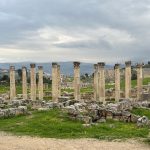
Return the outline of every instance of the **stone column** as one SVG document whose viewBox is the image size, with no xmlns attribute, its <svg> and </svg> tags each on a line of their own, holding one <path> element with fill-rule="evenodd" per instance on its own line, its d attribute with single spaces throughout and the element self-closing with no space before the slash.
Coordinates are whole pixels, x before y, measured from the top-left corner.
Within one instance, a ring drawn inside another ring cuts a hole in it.
<svg viewBox="0 0 150 150">
<path fill-rule="evenodd" d="M 39 94 L 38 92 L 39 96 L 39 100 L 43 100 L 43 67 L 42 66 L 38 66 L 38 90 Z"/>
<path fill-rule="evenodd" d="M 96 64 L 94 64 L 94 100 L 97 101 L 98 99 L 98 65 Z"/>
<path fill-rule="evenodd" d="M 15 67 L 14 66 L 10 66 L 10 100 L 13 100 L 16 96 L 16 91 L 15 78 Z"/>
<path fill-rule="evenodd" d="M 58 92 L 58 67 L 57 63 L 52 63 L 52 100 L 55 102 L 59 101 L 58 100 L 59 93 Z"/>
<path fill-rule="evenodd" d="M 141 64 L 137 64 L 137 98 L 139 101 L 142 93 L 143 77 L 143 73 L 142 68 L 143 65 Z"/>
<path fill-rule="evenodd" d="M 105 71 L 104 66 L 105 68 L 105 63 L 104 62 L 100 62 L 99 64 L 98 62 L 98 83 L 99 87 L 98 85 L 99 95 L 98 93 L 99 97 L 99 101 L 105 103 Z"/>
<path fill-rule="evenodd" d="M 23 99 L 27 99 L 27 71 L 26 67 L 22 67 L 22 89 Z"/>
<path fill-rule="evenodd" d="M 36 77 L 35 66 L 37 65 L 34 64 L 30 64 L 31 69 L 30 72 L 30 77 L 31 91 L 31 100 L 36 100 Z"/>
<path fill-rule="evenodd" d="M 80 100 L 80 62 L 74 62 L 74 96 L 75 100 Z"/>
<path fill-rule="evenodd" d="M 131 61 L 127 61 L 126 63 L 125 61 L 125 66 L 126 64 L 125 69 L 125 98 L 128 99 L 130 98 L 131 94 Z"/>
<path fill-rule="evenodd" d="M 119 64 L 115 64 L 114 68 L 115 74 L 115 100 L 118 102 L 120 98 L 120 65 Z"/>
<path fill-rule="evenodd" d="M 58 65 L 57 68 L 58 80 L 58 95 L 60 98 L 61 94 L 61 78 L 60 69 L 60 65 Z"/>
</svg>

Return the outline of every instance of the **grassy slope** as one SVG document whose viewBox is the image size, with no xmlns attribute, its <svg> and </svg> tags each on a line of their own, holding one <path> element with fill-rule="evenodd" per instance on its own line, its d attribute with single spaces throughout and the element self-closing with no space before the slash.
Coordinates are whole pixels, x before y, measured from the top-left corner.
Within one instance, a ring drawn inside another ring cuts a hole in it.
<svg viewBox="0 0 150 150">
<path fill-rule="evenodd" d="M 58 110 L 51 110 L 47 112 L 34 112 L 32 116 L 21 116 L 12 118 L 4 119 L 0 119 L 0 130 L 17 134 L 22 135 L 38 136 L 42 137 L 59 138 L 83 138 L 81 137 L 88 138 L 108 139 L 112 139 L 133 138 L 139 138 L 137 137 L 147 138 L 149 132 L 148 128 L 137 128 L 135 124 L 119 122 L 110 120 L 107 121 L 107 123 L 102 123 L 96 126 L 88 127 L 90 128 L 85 128 L 83 127 L 81 122 L 77 121 L 72 121 L 68 119 L 67 115 Z"/>
</svg>

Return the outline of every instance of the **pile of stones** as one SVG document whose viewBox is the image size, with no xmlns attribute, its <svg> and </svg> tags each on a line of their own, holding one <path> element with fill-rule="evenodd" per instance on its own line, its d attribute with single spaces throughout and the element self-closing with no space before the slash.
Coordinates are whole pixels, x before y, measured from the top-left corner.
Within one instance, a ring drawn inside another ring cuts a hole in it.
<svg viewBox="0 0 150 150">
<path fill-rule="evenodd" d="M 143 103 L 138 102 L 138 105 L 137 102 L 133 102 L 129 100 L 122 100 L 122 101 L 115 104 L 110 103 L 110 104 L 105 105 L 101 105 L 95 102 L 91 103 L 79 102 L 75 102 L 75 103 L 64 107 L 63 109 L 67 112 L 71 119 L 83 121 L 83 125 L 86 126 L 88 126 L 99 123 L 106 122 L 107 119 L 111 119 L 120 121 L 127 122 L 137 123 L 138 128 L 139 127 L 144 126 L 146 125 L 150 127 L 150 123 L 149 119 L 145 116 L 142 116 L 142 117 L 131 113 L 132 108 L 136 106 L 137 107 L 143 107 Z M 68 102 L 67 103 L 68 105 Z"/>
<path fill-rule="evenodd" d="M 0 118 L 6 118 L 15 116 L 19 115 L 23 115 L 28 114 L 27 107 L 25 106 L 20 106 L 17 108 L 12 108 L 4 109 L 0 109 Z"/>
<path fill-rule="evenodd" d="M 45 111 L 57 108 L 57 109 L 61 109 L 67 113 L 71 119 L 75 120 L 79 120 L 82 121 L 84 126 L 90 126 L 95 124 L 100 123 L 106 122 L 107 119 L 111 119 L 126 122 L 138 123 L 137 124 L 138 127 L 146 126 L 144 125 L 150 126 L 150 122 L 148 118 L 145 116 L 139 116 L 131 113 L 131 111 L 134 107 L 141 108 L 150 109 L 150 102 L 148 101 L 136 101 L 124 99 L 120 100 L 120 102 L 114 103 L 109 103 L 104 105 L 95 101 L 83 100 L 85 101 L 70 100 L 69 97 L 65 96 L 60 98 L 59 97 L 59 102 L 54 102 L 48 101 L 50 102 L 37 100 L 36 101 L 20 99 L 12 100 L 13 101 L 8 100 L 3 97 L 0 97 L 0 118 L 5 118 L 14 116 L 19 115 L 24 115 L 29 114 L 30 109 L 32 110 Z"/>
</svg>

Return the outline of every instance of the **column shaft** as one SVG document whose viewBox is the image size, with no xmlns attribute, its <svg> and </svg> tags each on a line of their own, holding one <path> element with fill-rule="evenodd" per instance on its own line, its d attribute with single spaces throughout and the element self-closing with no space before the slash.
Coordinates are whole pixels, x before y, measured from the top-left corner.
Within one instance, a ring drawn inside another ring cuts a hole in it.
<svg viewBox="0 0 150 150">
<path fill-rule="evenodd" d="M 126 65 L 125 70 L 125 98 L 129 99 L 131 95 L 131 61 L 125 62 Z"/>
<path fill-rule="evenodd" d="M 52 100 L 56 102 L 58 101 L 58 95 L 59 97 L 58 88 L 58 67 L 57 63 L 52 63 Z"/>
<path fill-rule="evenodd" d="M 142 92 L 143 78 L 142 64 L 138 64 L 137 67 L 137 99 L 140 100 Z"/>
<path fill-rule="evenodd" d="M 75 100 L 80 100 L 80 62 L 74 62 L 74 96 Z"/>
<path fill-rule="evenodd" d="M 10 66 L 10 100 L 13 100 L 16 96 L 16 90 L 15 77 L 15 67 L 14 66 Z"/>
<path fill-rule="evenodd" d="M 98 68 L 97 64 L 94 64 L 94 87 L 93 85 L 94 89 L 94 100 L 97 101 L 98 99 Z"/>
<path fill-rule="evenodd" d="M 60 98 L 61 94 L 61 78 L 60 69 L 60 65 L 58 65 L 57 69 L 58 73 L 57 71 L 58 77 L 58 95 Z"/>
<path fill-rule="evenodd" d="M 31 100 L 36 100 L 36 75 L 35 68 L 35 64 L 31 64 L 30 67 L 31 65 L 30 76 L 31 90 Z"/>
<path fill-rule="evenodd" d="M 43 100 L 43 67 L 42 66 L 38 66 L 38 90 L 39 94 L 38 92 L 39 96 L 39 100 Z"/>
<path fill-rule="evenodd" d="M 119 64 L 115 64 L 114 70 L 115 72 L 115 100 L 118 102 L 120 98 L 120 65 Z"/>
<path fill-rule="evenodd" d="M 99 87 L 98 85 L 99 95 L 98 93 L 99 97 L 99 101 L 105 103 L 105 72 L 104 68 L 105 64 L 104 62 L 100 62 L 99 64 L 98 62 L 98 83 Z"/>
<path fill-rule="evenodd" d="M 23 99 L 27 99 L 27 72 L 26 69 L 27 71 L 26 67 L 22 67 L 22 89 Z"/>
</svg>

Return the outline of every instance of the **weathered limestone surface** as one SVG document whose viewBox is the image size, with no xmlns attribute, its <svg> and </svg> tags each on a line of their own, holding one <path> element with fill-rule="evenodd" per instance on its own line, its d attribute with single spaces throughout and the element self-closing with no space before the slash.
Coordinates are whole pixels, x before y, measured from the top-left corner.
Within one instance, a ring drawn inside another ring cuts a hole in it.
<svg viewBox="0 0 150 150">
<path fill-rule="evenodd" d="M 43 100 L 43 67 L 42 66 L 38 66 L 38 76 L 39 74 L 38 78 L 39 76 L 38 86 L 38 90 L 39 94 L 38 92 L 39 96 L 39 100 Z"/>
<path fill-rule="evenodd" d="M 99 64 L 98 62 L 98 86 L 99 94 L 98 92 L 99 96 L 98 94 L 99 98 L 99 101 L 105 103 L 105 72 L 104 68 L 105 64 L 104 62 L 100 62 Z"/>
<path fill-rule="evenodd" d="M 118 102 L 120 98 L 120 65 L 119 64 L 115 64 L 114 71 L 115 69 L 115 100 Z"/>
<path fill-rule="evenodd" d="M 22 67 L 22 89 L 23 99 L 27 99 L 27 74 L 26 69 L 27 71 L 26 67 Z"/>
<path fill-rule="evenodd" d="M 80 62 L 74 62 L 74 96 L 75 100 L 80 100 Z"/>
<path fill-rule="evenodd" d="M 126 64 L 125 71 L 125 98 L 128 99 L 130 98 L 131 94 L 131 61 L 128 61 L 124 63 Z"/>
<path fill-rule="evenodd" d="M 10 100 L 13 100 L 16 96 L 16 90 L 15 77 L 15 67 L 14 66 L 10 66 Z"/>
<path fill-rule="evenodd" d="M 58 77 L 58 95 L 60 98 L 61 94 L 61 79 L 60 68 L 60 64 L 59 66 L 58 64 L 57 69 L 58 73 L 57 71 Z"/>
<path fill-rule="evenodd" d="M 96 64 L 94 64 L 94 100 L 98 100 L 98 65 Z"/>
<path fill-rule="evenodd" d="M 137 64 L 137 100 L 139 100 L 141 96 L 142 92 L 143 76 L 143 74 L 142 67 L 144 65 L 140 64 Z"/>
<path fill-rule="evenodd" d="M 59 95 L 58 90 L 58 64 L 56 63 L 52 63 L 52 100 L 55 102 L 59 101 L 58 100 Z"/>
<path fill-rule="evenodd" d="M 30 72 L 30 76 L 31 90 L 31 100 L 36 100 L 36 75 L 35 68 L 35 64 L 30 64 L 31 69 Z"/>
</svg>

